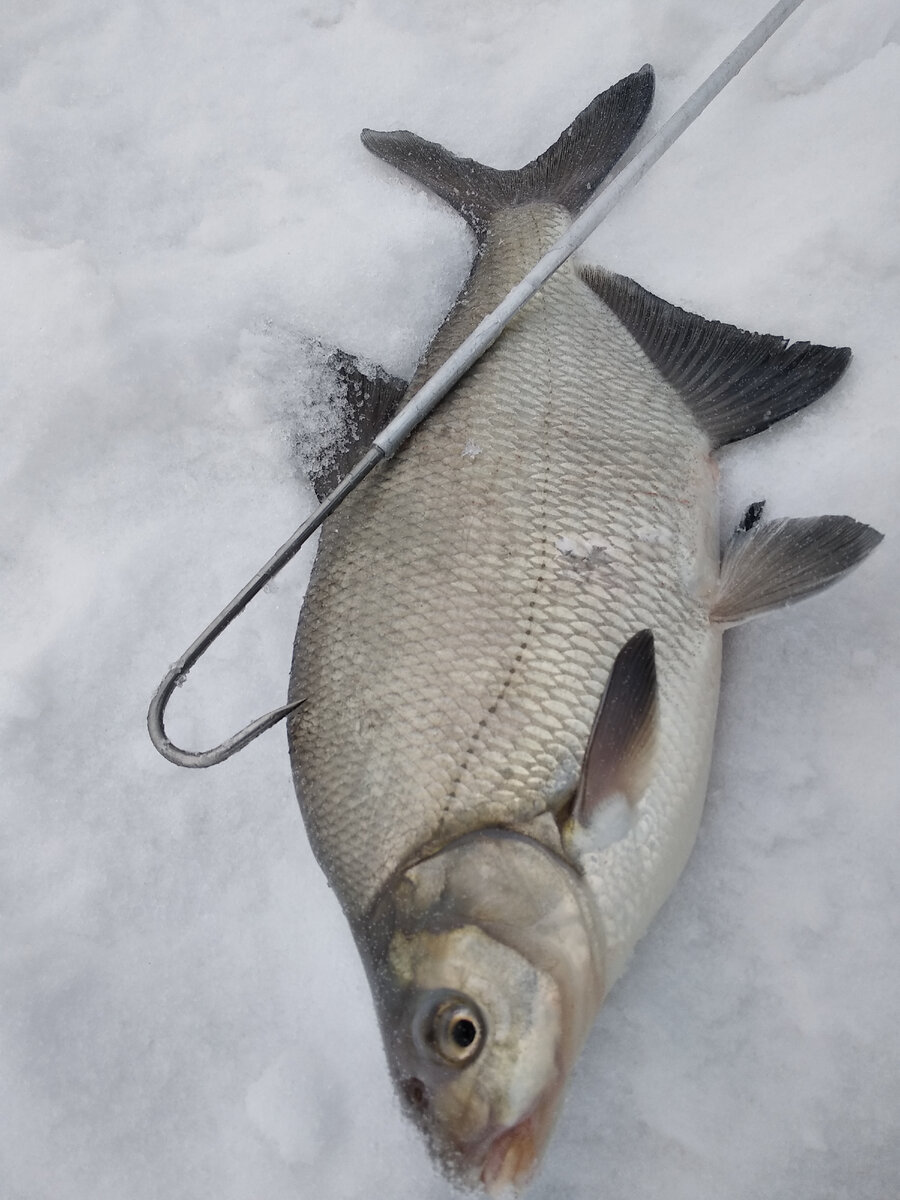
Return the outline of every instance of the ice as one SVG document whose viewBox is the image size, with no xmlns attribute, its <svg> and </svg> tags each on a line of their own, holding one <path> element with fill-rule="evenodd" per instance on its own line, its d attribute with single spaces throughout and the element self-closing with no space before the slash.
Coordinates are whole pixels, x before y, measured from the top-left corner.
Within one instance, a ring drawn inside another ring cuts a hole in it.
<svg viewBox="0 0 900 1200">
<path fill-rule="evenodd" d="M 658 69 L 657 125 L 763 14 L 759 2 L 431 0 L 221 0 L 211 3 L 12 0 L 0 45 L 1 571 L 0 842 L 0 1195 L 5 1200 L 357 1200 L 447 1196 L 393 1097 L 366 982 L 350 933 L 305 840 L 279 730 L 210 772 L 179 771 L 157 756 L 146 737 L 145 706 L 166 667 L 304 517 L 313 499 L 302 468 L 331 436 L 323 353 L 337 345 L 406 376 L 466 278 L 472 239 L 454 214 L 362 150 L 359 128 L 408 128 L 504 168 L 542 151 L 595 93 L 648 60 Z M 688 871 L 606 1004 L 579 1065 L 534 1198 L 881 1200 L 900 1194 L 898 771 L 898 430 L 896 341 L 900 301 L 899 22 L 893 0 L 809 0 L 605 223 L 582 252 L 691 310 L 747 327 L 854 348 L 855 359 L 842 383 L 807 413 L 722 455 L 723 529 L 734 527 L 751 499 L 767 498 L 767 517 L 847 512 L 888 534 L 869 562 L 826 595 L 730 633 L 709 803 Z M 173 698 L 168 727 L 177 742 L 203 749 L 282 700 L 311 547 L 231 630 Z"/>
</svg>

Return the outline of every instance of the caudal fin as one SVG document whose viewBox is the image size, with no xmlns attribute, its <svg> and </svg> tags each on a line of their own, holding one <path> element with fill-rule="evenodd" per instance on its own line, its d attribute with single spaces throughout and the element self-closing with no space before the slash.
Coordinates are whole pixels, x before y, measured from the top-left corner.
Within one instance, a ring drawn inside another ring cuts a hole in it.
<svg viewBox="0 0 900 1200">
<path fill-rule="evenodd" d="M 576 214 L 627 149 L 644 122 L 653 101 L 654 77 L 652 68 L 648 64 L 596 97 L 576 118 L 549 149 L 519 170 L 499 170 L 459 156 L 408 131 L 382 132 L 364 129 L 361 134 L 364 145 L 374 154 L 424 184 L 461 214 L 480 237 L 486 229 L 492 213 L 502 208 L 536 202 L 555 202 Z"/>
</svg>

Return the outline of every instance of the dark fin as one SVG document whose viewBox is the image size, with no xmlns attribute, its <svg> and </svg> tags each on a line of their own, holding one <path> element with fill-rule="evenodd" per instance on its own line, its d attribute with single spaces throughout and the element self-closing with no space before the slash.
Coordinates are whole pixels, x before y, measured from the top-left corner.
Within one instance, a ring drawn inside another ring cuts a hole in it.
<svg viewBox="0 0 900 1200">
<path fill-rule="evenodd" d="M 755 525 L 746 533 L 739 528 L 728 543 L 723 557 L 719 591 L 710 611 L 710 620 L 723 624 L 735 624 L 760 614 L 798 601 L 831 585 L 862 561 L 883 540 L 883 534 L 846 516 L 824 516 L 819 518 L 786 519 Z"/>
<path fill-rule="evenodd" d="M 614 85 L 590 103 L 547 151 L 519 170 L 500 170 L 455 155 L 437 143 L 428 141 L 408 131 L 380 132 L 364 128 L 361 141 L 371 152 L 430 188 L 465 218 L 480 237 L 486 230 L 491 214 L 501 208 L 542 201 L 555 202 L 577 213 L 631 144 L 650 110 L 654 88 L 653 69 L 648 65 Z"/>
<path fill-rule="evenodd" d="M 623 794 L 634 804 L 646 786 L 656 737 L 657 695 L 654 639 L 651 630 L 643 630 L 635 635 L 623 646 L 612 667 L 588 743 L 571 814 L 576 823 L 586 827 L 604 800 L 617 793 Z"/>
<path fill-rule="evenodd" d="M 332 450 L 316 463 L 310 472 L 312 485 L 319 500 L 327 496 L 356 463 L 375 437 L 394 415 L 408 386 L 406 382 L 392 376 L 379 367 L 365 369 L 360 359 L 336 348 L 326 360 L 326 369 L 334 374 L 336 381 L 335 393 L 346 397 L 342 413 L 341 425 Z"/>
<path fill-rule="evenodd" d="M 833 348 L 802 342 L 792 343 L 779 336 L 749 332 L 692 314 L 663 300 L 623 276 L 595 268 L 580 269 L 580 275 L 615 314 L 667 381 L 677 389 L 714 448 L 755 434 L 812 403 L 832 387 L 847 367 L 851 354 L 849 348 Z"/>
<path fill-rule="evenodd" d="M 751 531 L 760 521 L 765 505 L 765 500 L 753 502 L 748 506 L 741 520 L 736 528 L 735 533 L 746 533 Z"/>
</svg>

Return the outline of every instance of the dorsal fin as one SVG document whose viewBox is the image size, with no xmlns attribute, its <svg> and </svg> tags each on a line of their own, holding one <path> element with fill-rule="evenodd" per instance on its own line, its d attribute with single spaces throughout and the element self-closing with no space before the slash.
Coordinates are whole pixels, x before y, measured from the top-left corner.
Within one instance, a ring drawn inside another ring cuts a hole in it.
<svg viewBox="0 0 900 1200">
<path fill-rule="evenodd" d="M 603 801 L 615 794 L 623 794 L 634 804 L 645 788 L 655 743 L 657 720 L 657 686 L 654 639 L 651 631 L 646 629 L 634 635 L 621 649 L 612 667 L 598 710 L 588 743 L 571 814 L 573 821 L 586 827 Z"/>
<path fill-rule="evenodd" d="M 714 448 L 755 434 L 817 400 L 840 378 L 850 359 L 851 350 L 789 341 L 779 336 L 749 332 L 692 314 L 663 300 L 627 278 L 599 268 L 581 268 L 579 274 L 621 321 L 665 379 L 677 389 Z"/>
<path fill-rule="evenodd" d="M 328 356 L 325 366 L 336 378 L 335 392 L 346 397 L 342 409 L 339 430 L 331 449 L 314 464 L 310 471 L 311 481 L 317 497 L 320 501 L 327 496 L 356 463 L 375 437 L 394 415 L 408 386 L 405 381 L 392 376 L 381 367 L 364 366 L 360 359 L 340 349 L 335 349 Z"/>
<path fill-rule="evenodd" d="M 408 131 L 380 132 L 364 128 L 361 141 L 371 152 L 430 188 L 465 218 L 479 236 L 484 233 L 494 210 L 541 201 L 556 202 L 576 214 L 629 146 L 644 121 L 652 103 L 654 84 L 653 69 L 648 65 L 620 81 L 594 99 L 564 131 L 550 148 L 519 170 L 499 170 L 456 155 L 441 146 Z"/>
</svg>

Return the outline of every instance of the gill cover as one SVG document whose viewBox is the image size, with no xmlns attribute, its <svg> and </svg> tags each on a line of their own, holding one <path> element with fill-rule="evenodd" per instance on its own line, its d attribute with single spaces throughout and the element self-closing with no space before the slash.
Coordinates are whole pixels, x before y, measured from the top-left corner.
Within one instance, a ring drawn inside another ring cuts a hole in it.
<svg viewBox="0 0 900 1200">
<path fill-rule="evenodd" d="M 567 1077 L 603 997 L 602 936 L 593 902 L 579 875 L 560 856 L 524 835 L 491 829 L 467 836 L 407 870 L 379 899 L 366 941 L 366 955 L 389 1064 L 404 1107 L 424 1132 L 432 1152 L 446 1173 L 457 1181 L 494 1191 L 526 1182 L 551 1131 Z"/>
</svg>

